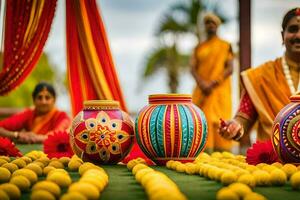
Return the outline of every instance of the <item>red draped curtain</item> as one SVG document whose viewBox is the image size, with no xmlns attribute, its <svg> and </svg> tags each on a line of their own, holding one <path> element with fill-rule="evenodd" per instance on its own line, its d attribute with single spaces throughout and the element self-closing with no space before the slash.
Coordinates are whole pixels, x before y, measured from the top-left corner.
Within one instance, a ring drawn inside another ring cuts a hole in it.
<svg viewBox="0 0 300 200">
<path fill-rule="evenodd" d="M 82 109 L 84 100 L 99 99 L 106 99 L 119 101 L 122 109 L 127 111 L 115 69 L 102 20 L 95 0 L 66 0 L 66 18 L 67 32 L 66 30 L 67 54 L 68 80 L 70 88 L 70 94 L 71 98 L 73 115 L 75 115 Z"/>
<path fill-rule="evenodd" d="M 42 50 L 48 37 L 52 21 L 54 16 L 57 0 L 6 0 L 5 30 L 4 35 L 4 50 L 3 65 L 0 74 L 0 95 L 6 94 L 21 84 L 33 69 L 38 60 L 42 54 Z"/>
</svg>

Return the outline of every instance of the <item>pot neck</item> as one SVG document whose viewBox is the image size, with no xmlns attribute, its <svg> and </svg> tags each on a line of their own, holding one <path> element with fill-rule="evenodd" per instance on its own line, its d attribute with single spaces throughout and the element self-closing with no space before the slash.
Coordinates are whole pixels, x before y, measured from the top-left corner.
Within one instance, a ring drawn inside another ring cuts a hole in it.
<svg viewBox="0 0 300 200">
<path fill-rule="evenodd" d="M 120 106 L 118 101 L 108 100 L 87 100 L 89 101 L 84 101 L 84 110 L 111 110 L 120 109 Z"/>
<path fill-rule="evenodd" d="M 294 95 L 290 96 L 290 98 L 289 98 L 291 102 L 295 102 L 299 103 L 300 101 L 300 93 L 299 92 Z"/>
<path fill-rule="evenodd" d="M 150 95 L 148 99 L 150 105 L 151 104 L 165 104 L 188 103 L 192 103 L 192 99 L 191 95 L 187 94 L 153 94 L 155 95 Z"/>
</svg>

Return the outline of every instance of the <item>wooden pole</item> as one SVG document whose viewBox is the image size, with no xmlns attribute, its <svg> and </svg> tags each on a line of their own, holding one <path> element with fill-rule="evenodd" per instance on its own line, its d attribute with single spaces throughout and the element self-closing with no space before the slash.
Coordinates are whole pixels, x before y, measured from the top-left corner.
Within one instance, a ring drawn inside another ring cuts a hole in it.
<svg viewBox="0 0 300 200">
<path fill-rule="evenodd" d="M 239 49 L 240 69 L 239 71 L 241 72 L 251 67 L 251 0 L 239 0 L 239 24 L 240 36 Z M 246 150 L 251 146 L 250 135 L 251 134 L 247 134 L 247 135 L 241 138 L 240 141 L 240 146 L 239 153 L 244 154 L 246 154 Z"/>
<path fill-rule="evenodd" d="M 239 19 L 240 41 L 239 45 L 240 57 L 240 72 L 246 69 L 251 67 L 251 0 L 239 0 Z"/>
</svg>

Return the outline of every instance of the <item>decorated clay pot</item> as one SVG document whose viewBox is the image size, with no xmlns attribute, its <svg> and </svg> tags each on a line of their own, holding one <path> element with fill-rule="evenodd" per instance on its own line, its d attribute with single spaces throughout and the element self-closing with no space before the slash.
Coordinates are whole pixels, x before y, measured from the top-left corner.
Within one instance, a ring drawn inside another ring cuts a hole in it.
<svg viewBox="0 0 300 200">
<path fill-rule="evenodd" d="M 98 164 L 115 164 L 122 160 L 129 152 L 133 142 L 134 131 L 133 124 L 128 114 L 119 109 L 119 102 L 108 100 L 92 100 L 90 101 L 85 101 L 83 111 L 79 112 L 75 118 L 73 119 L 70 134 L 70 143 L 75 154 L 84 160 Z"/>
<path fill-rule="evenodd" d="M 278 155 L 280 160 L 285 163 L 294 163 L 300 164 L 300 106 L 300 95 L 295 95 L 290 97 L 291 102 L 282 109 L 277 115 L 274 122 L 272 132 L 272 140 L 273 146 Z"/>
<path fill-rule="evenodd" d="M 144 153 L 157 164 L 161 165 L 165 164 L 168 160 L 176 160 L 184 162 L 193 161 L 198 154 L 204 149 L 207 137 L 207 123 L 203 112 L 196 106 L 192 103 L 191 95 L 179 94 L 158 94 L 149 96 L 149 105 L 145 106 L 139 113 L 135 123 L 135 133 L 138 144 Z"/>
</svg>

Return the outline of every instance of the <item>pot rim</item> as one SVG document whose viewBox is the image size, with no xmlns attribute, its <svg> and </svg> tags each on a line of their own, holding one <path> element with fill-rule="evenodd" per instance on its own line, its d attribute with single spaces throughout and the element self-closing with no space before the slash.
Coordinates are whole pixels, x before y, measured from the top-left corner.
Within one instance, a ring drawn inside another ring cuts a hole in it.
<svg viewBox="0 0 300 200">
<path fill-rule="evenodd" d="M 300 94 L 298 93 L 296 94 L 289 97 L 291 98 L 289 98 L 291 102 L 300 102 Z"/>
<path fill-rule="evenodd" d="M 149 95 L 148 100 L 150 104 L 160 104 L 177 103 L 191 103 L 192 101 L 192 96 L 189 94 L 180 94 L 171 93 L 167 94 L 155 94 Z"/>
<path fill-rule="evenodd" d="M 120 103 L 118 101 L 110 100 L 88 100 L 83 102 L 84 108 L 84 110 L 88 110 L 105 109 L 116 109 L 120 108 Z"/>
</svg>

